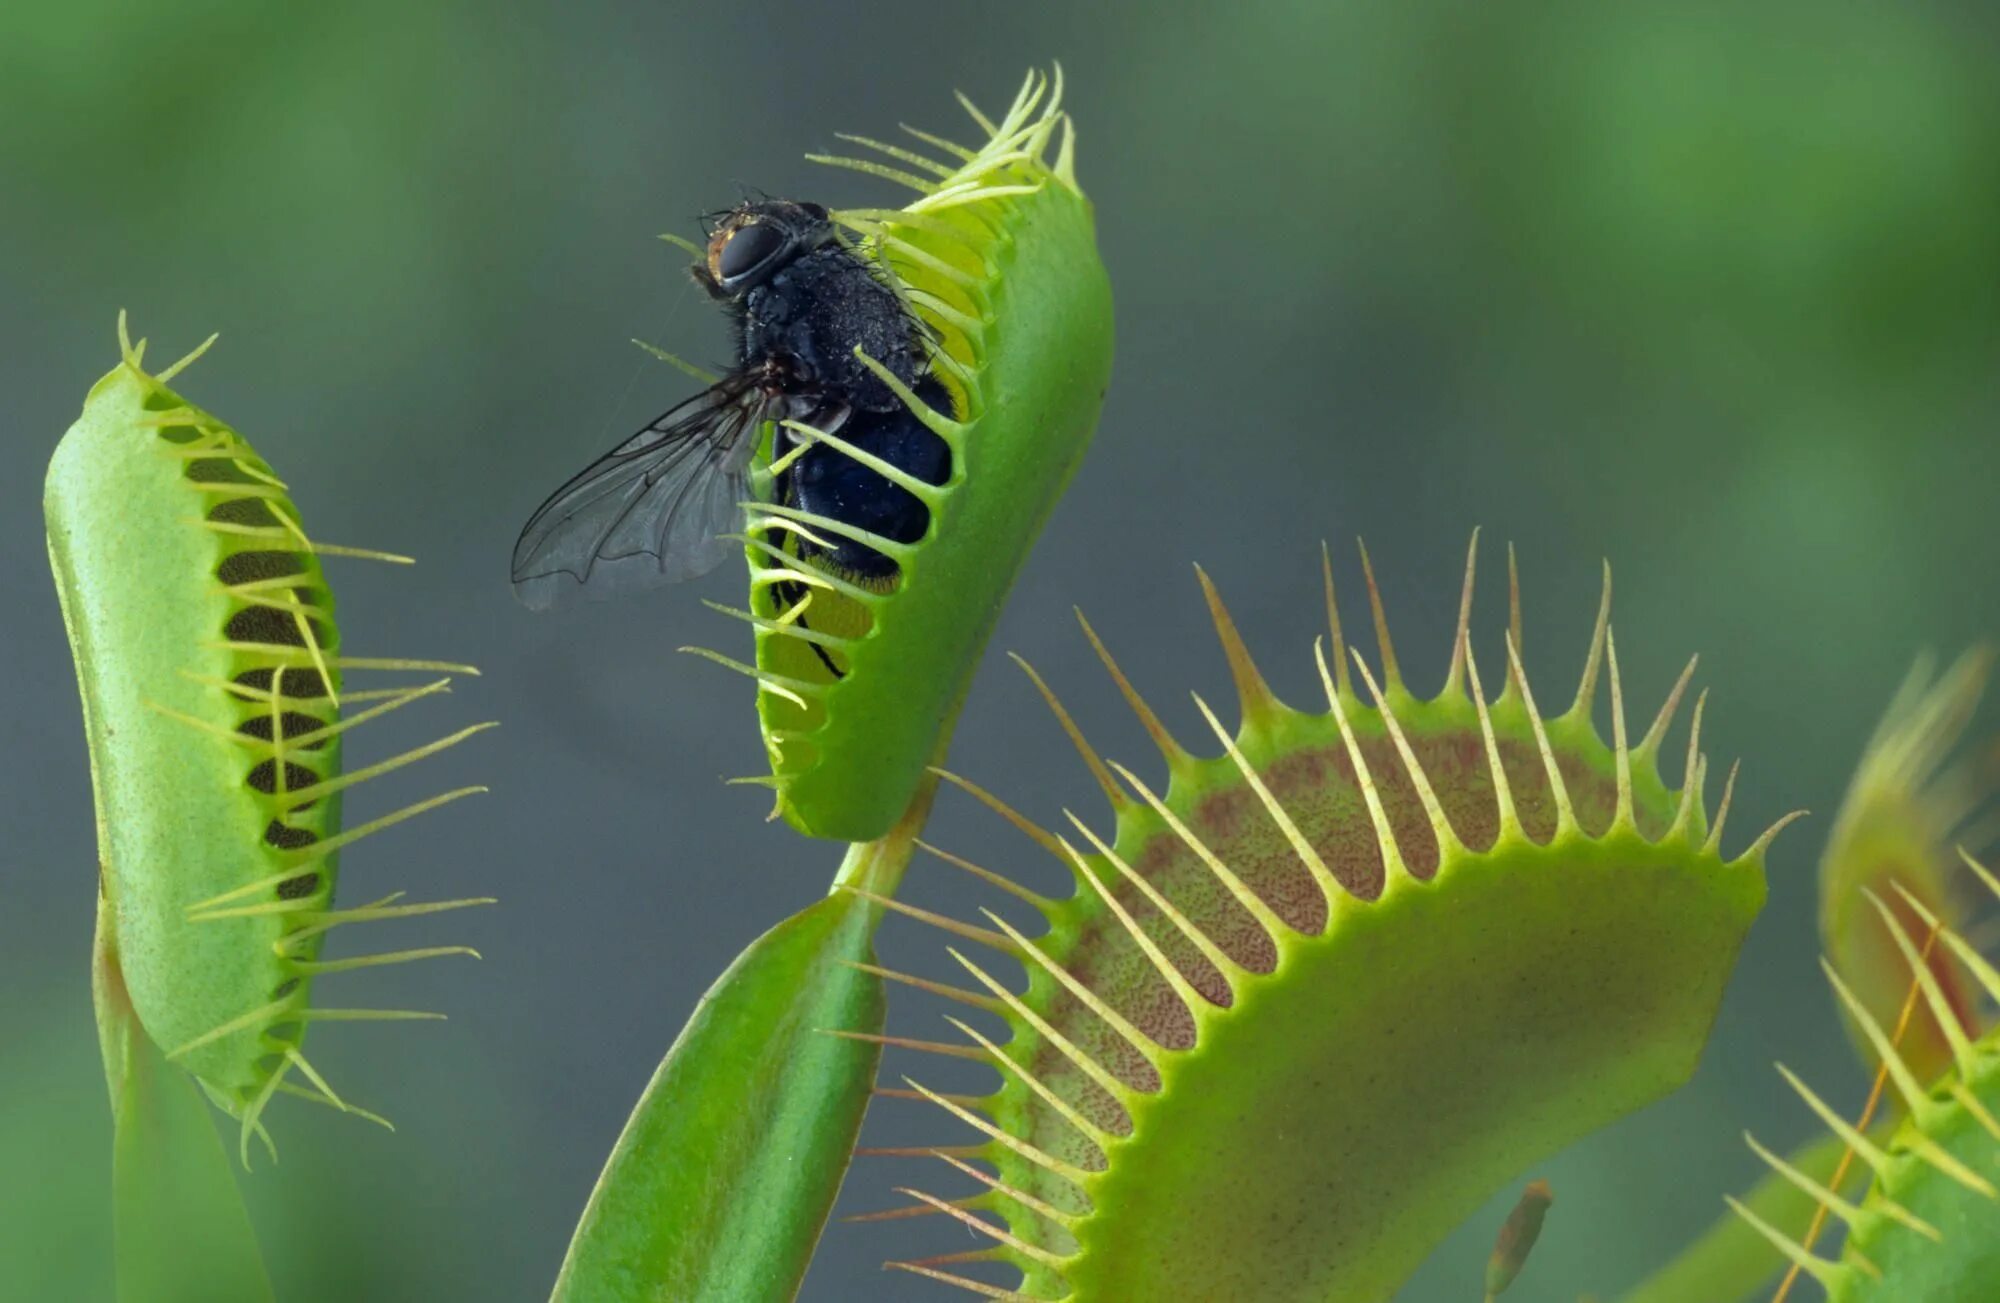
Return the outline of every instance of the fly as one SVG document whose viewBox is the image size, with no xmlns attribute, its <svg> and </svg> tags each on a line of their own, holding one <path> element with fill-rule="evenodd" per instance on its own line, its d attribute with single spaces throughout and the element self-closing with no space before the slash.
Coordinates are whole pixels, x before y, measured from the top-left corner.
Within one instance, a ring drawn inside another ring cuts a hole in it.
<svg viewBox="0 0 2000 1303">
<path fill-rule="evenodd" d="M 928 483 L 943 484 L 951 475 L 951 451 L 858 356 L 858 348 L 937 411 L 952 411 L 950 393 L 928 366 L 925 333 L 879 265 L 841 239 L 827 209 L 813 203 L 769 200 L 742 204 L 720 219 L 692 276 L 733 322 L 737 362 L 716 384 L 660 416 L 567 481 L 532 514 L 513 549 L 512 578 L 518 599 L 535 610 L 553 607 L 576 593 L 599 598 L 705 574 L 741 546 L 730 542 L 744 502 L 753 498 L 751 467 L 766 423 L 790 421 L 824 431 Z M 839 451 L 778 424 L 773 441 L 773 462 L 809 443 L 769 483 L 776 503 L 898 542 L 916 542 L 929 530 L 929 510 L 914 495 Z M 857 541 L 834 535 L 823 543 L 794 535 L 797 555 L 871 586 L 887 586 L 899 575 L 895 561 Z M 787 605 L 804 595 L 797 583 L 786 583 L 773 594 Z M 842 671 L 816 642 L 813 648 L 836 676 Z"/>
</svg>

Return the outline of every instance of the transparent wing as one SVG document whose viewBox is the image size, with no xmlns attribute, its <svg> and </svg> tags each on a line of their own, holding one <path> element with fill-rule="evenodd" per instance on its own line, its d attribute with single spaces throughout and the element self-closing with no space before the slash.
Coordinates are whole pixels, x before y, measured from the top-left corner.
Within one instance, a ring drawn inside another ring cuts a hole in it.
<svg viewBox="0 0 2000 1303">
<path fill-rule="evenodd" d="M 532 609 L 547 609 L 580 592 L 594 598 L 675 582 L 707 572 L 737 549 L 718 535 L 735 531 L 748 490 L 748 467 L 767 408 L 761 393 L 749 381 L 733 376 L 668 412 L 580 472 L 540 506 L 524 527 L 513 552 L 512 579 L 518 599 Z"/>
</svg>

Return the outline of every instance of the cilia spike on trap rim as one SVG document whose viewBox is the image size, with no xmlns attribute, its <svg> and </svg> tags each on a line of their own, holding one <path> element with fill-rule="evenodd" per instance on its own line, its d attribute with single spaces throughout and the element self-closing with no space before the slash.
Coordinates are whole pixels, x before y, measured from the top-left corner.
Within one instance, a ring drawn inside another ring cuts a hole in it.
<svg viewBox="0 0 2000 1303">
<path fill-rule="evenodd" d="M 357 726 L 441 694 L 471 666 L 348 654 L 321 559 L 333 555 L 403 563 L 404 557 L 319 542 L 306 533 L 286 485 L 235 430 L 167 387 L 208 345 L 154 376 L 143 368 L 144 342 L 130 343 L 120 316 L 121 363 L 97 383 L 51 460 L 44 493 L 48 546 L 80 688 L 99 832 L 101 941 L 145 1033 L 241 1123 L 244 1157 L 274 1094 L 292 1094 L 372 1118 L 340 1097 L 301 1051 L 304 1029 L 311 1022 L 436 1017 L 407 1011 L 318 1007 L 311 998 L 316 978 L 352 969 L 472 951 L 443 945 L 322 959 L 324 937 L 342 925 L 449 910 L 484 901 L 403 902 L 400 891 L 356 908 L 332 904 L 340 852 L 351 843 L 482 788 L 449 790 L 344 830 L 340 813 L 346 790 L 452 746 L 489 725 L 475 725 L 364 768 L 342 771 L 343 744 Z M 350 688 L 348 676 L 382 670 L 423 676 L 406 686 Z"/>
<path fill-rule="evenodd" d="M 1656 766 L 1669 717 L 1631 745 L 1617 643 L 1603 605 L 1577 702 L 1555 718 L 1540 713 L 1520 655 L 1518 597 L 1497 673 L 1475 656 L 1466 596 L 1443 691 L 1425 701 L 1406 687 L 1409 661 L 1348 650 L 1326 567 L 1329 634 L 1316 654 L 1324 711 L 1299 710 L 1277 699 L 1205 576 L 1203 581 L 1243 717 L 1233 732 L 1199 696 L 1196 708 L 1216 736 L 1204 755 L 1171 736 L 1114 659 L 1117 638 L 1088 634 L 1167 763 L 1164 785 L 1097 754 L 1059 706 L 1057 717 L 1109 798 L 1109 830 L 1074 814 L 1065 830 L 1044 829 L 971 780 L 943 775 L 1055 856 L 1076 885 L 1063 900 L 1019 890 L 983 913 L 982 948 L 1020 963 L 1024 986 L 987 956 L 951 949 L 970 980 L 956 992 L 954 1057 L 970 1053 L 999 1069 L 998 1086 L 973 1100 L 890 1079 L 948 1114 L 936 1153 L 972 1190 L 926 1190 L 900 1212 L 951 1216 L 984 1239 L 975 1249 L 891 1264 L 983 1295 L 1077 1301 L 1140 1298 L 1374 1299 L 1388 1296 L 1437 1241 L 1520 1169 L 1677 1086 L 1692 1072 L 1743 936 L 1764 899 L 1763 858 L 1776 826 L 1727 861 L 1703 798 L 1699 702 L 1677 791 Z M 1608 685 L 1614 725 L 1607 744 L 1590 719 L 1598 684 Z M 990 880 L 990 856 L 943 854 Z M 1030 928 L 1004 916 L 1024 903 L 1043 920 Z M 1385 644 L 1389 620 L 1371 590 L 1372 621 Z M 1230 1226 L 1255 1227 L 1252 1253 Z M 972 1025 L 996 1015 L 1006 1034 Z"/>
<path fill-rule="evenodd" d="M 913 798 L 925 764 L 940 750 L 1004 592 L 1090 438 L 1109 372 L 1111 308 L 1088 205 L 1074 183 L 1074 130 L 1062 109 L 1060 69 L 1052 79 L 1032 73 L 1001 123 L 972 114 L 988 139 L 975 150 L 912 130 L 922 150 L 844 135 L 892 161 L 815 156 L 919 191 L 907 208 L 838 211 L 804 200 L 752 199 L 715 218 L 706 246 L 668 236 L 697 259 L 690 272 L 737 328 L 735 365 L 717 378 L 650 344 L 643 348 L 708 385 L 571 478 L 533 513 L 515 546 L 512 575 L 522 600 L 537 607 L 700 575 L 740 543 L 751 563 L 750 609 L 707 603 L 756 630 L 756 665 L 704 649 L 687 649 L 757 680 L 770 773 L 735 781 L 773 787 L 779 812 L 805 833 L 859 842 L 879 838 Z"/>
</svg>

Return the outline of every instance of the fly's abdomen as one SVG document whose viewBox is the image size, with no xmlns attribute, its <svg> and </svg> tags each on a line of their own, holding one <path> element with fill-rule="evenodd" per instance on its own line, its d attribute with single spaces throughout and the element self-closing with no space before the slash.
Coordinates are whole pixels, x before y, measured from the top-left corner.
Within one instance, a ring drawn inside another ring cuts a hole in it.
<svg viewBox="0 0 2000 1303">
<path fill-rule="evenodd" d="M 838 450 L 820 445 L 805 452 L 787 474 L 783 500 L 792 507 L 898 543 L 911 544 L 921 541 L 930 529 L 931 512 L 915 495 Z M 945 442 L 900 404 L 891 412 L 854 411 L 840 431 L 852 445 L 927 483 L 943 486 L 951 474 L 951 452 Z M 825 562 L 842 571 L 873 580 L 890 580 L 898 574 L 897 563 L 853 537 L 827 538 L 825 546 L 800 537 L 800 555 Z M 951 411 L 951 400 L 943 384 L 933 377 L 922 381 L 915 392 L 937 410 Z"/>
</svg>

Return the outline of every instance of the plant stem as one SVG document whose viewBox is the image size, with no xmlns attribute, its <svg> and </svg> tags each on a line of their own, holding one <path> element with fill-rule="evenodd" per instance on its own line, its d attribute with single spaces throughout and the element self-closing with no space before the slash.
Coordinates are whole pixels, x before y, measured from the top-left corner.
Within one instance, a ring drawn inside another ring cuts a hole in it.
<svg viewBox="0 0 2000 1303">
<path fill-rule="evenodd" d="M 207 1105 L 187 1073 L 168 1061 L 141 1026 L 124 984 L 110 923 L 101 900 L 93 969 L 93 990 L 114 1118 L 113 1206 L 117 1296 L 121 1303 L 271 1303 L 273 1293 L 255 1235 Z"/>
<path fill-rule="evenodd" d="M 939 781 L 935 771 L 925 773 L 904 812 L 884 836 L 874 841 L 851 844 L 831 885 L 830 892 L 853 888 L 886 897 L 894 897 L 929 814 Z"/>
</svg>

